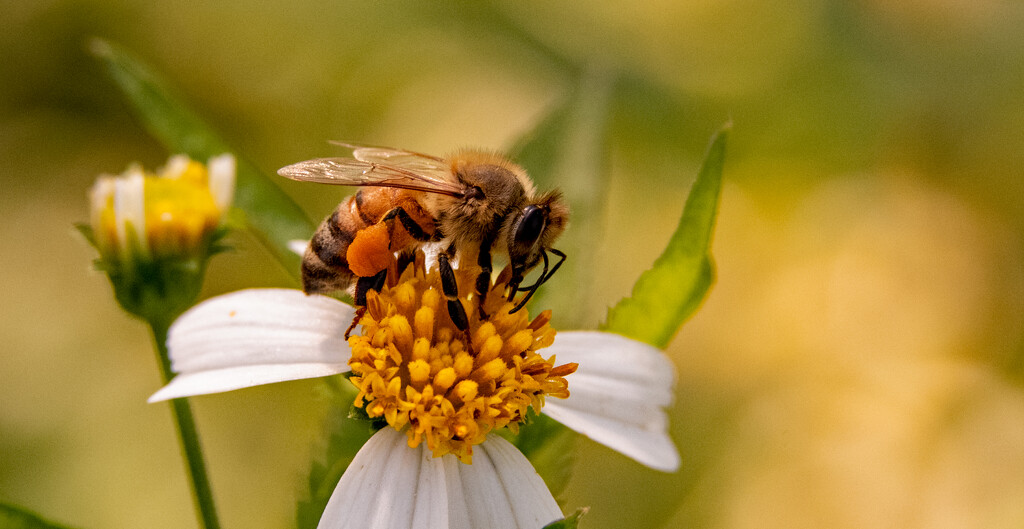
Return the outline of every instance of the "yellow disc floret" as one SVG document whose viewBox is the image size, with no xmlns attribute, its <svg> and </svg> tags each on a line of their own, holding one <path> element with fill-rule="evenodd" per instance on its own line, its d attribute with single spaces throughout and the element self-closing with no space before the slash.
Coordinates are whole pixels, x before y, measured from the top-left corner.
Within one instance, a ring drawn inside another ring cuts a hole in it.
<svg viewBox="0 0 1024 529">
<path fill-rule="evenodd" d="M 149 249 L 158 255 L 163 254 L 176 255 L 185 254 L 199 247 L 202 240 L 218 226 L 221 214 L 217 208 L 205 182 L 205 168 L 193 161 L 189 164 L 197 167 L 202 171 L 203 181 L 195 181 L 191 179 L 152 178 L 145 181 L 145 233 Z"/>
<path fill-rule="evenodd" d="M 436 457 L 450 453 L 470 464 L 473 445 L 483 442 L 489 432 L 506 427 L 516 433 L 530 406 L 539 413 L 547 396 L 566 398 L 569 394 L 566 377 L 577 369 L 575 363 L 554 367 L 555 357 L 545 358 L 536 352 L 554 342 L 555 331 L 549 326 L 550 312 L 545 311 L 531 321 L 524 309 L 510 315 L 513 305 L 500 296 L 505 284 L 498 283 L 485 298 L 482 317 L 477 295 L 460 298 L 470 318 L 469 334 L 456 328 L 448 315 L 437 271 L 425 271 L 421 261 L 409 266 L 395 284 L 368 293 L 366 309 L 360 321 L 363 335 L 350 337 L 352 381 L 360 391 L 354 405 L 363 406 L 369 417 L 383 417 L 392 428 L 406 431 L 412 448 L 425 441 Z"/>
</svg>

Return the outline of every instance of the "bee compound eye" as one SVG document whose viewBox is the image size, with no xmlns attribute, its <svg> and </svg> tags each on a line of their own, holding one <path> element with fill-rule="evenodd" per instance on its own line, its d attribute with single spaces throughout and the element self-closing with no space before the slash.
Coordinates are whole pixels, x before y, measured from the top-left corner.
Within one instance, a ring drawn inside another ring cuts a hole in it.
<svg viewBox="0 0 1024 529">
<path fill-rule="evenodd" d="M 528 245 L 532 246 L 540 236 L 544 228 L 546 221 L 546 215 L 543 209 L 534 205 L 530 205 L 523 209 L 523 215 L 516 229 L 514 237 L 516 243 Z"/>
</svg>

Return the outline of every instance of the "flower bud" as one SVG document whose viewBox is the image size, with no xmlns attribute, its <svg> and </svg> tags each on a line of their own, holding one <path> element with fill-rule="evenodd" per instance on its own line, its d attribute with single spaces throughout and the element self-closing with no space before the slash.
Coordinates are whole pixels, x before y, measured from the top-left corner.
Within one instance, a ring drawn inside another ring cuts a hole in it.
<svg viewBox="0 0 1024 529">
<path fill-rule="evenodd" d="M 79 227 L 101 254 L 97 265 L 109 275 L 119 302 L 127 311 L 150 320 L 156 317 L 172 317 L 192 304 L 198 295 L 206 262 L 217 249 L 216 243 L 223 234 L 222 221 L 231 202 L 235 180 L 235 160 L 229 153 L 210 159 L 206 166 L 183 155 L 172 156 L 164 168 L 157 173 L 146 173 L 141 166 L 133 165 L 119 176 L 101 175 L 90 191 L 91 217 L 89 225 Z"/>
</svg>

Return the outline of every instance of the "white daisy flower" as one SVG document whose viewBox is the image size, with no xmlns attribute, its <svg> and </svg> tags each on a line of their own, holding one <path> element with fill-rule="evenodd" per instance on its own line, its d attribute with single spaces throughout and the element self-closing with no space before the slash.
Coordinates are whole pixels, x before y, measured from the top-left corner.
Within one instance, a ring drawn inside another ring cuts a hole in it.
<svg viewBox="0 0 1024 529">
<path fill-rule="evenodd" d="M 499 283 L 484 300 L 483 317 L 475 297 L 461 299 L 471 320 L 469 335 L 455 328 L 446 312 L 438 273 L 424 271 L 421 261 L 378 292 L 371 292 L 360 315 L 361 334 L 344 339 L 357 310 L 332 298 L 286 289 L 244 290 L 210 299 L 183 314 L 170 329 L 168 345 L 176 378 L 150 398 L 150 402 L 220 392 L 268 383 L 352 372 L 350 380 L 360 390 L 355 402 L 371 417 L 382 417 L 389 423 L 363 446 L 339 482 L 321 518 L 319 528 L 372 527 L 539 528 L 563 517 L 555 500 L 527 459 L 511 444 L 492 432 L 506 427 L 516 433 L 529 407 L 650 467 L 670 472 L 679 468 L 679 455 L 667 432 L 665 408 L 672 401 L 673 366 L 659 349 L 609 332 L 580 331 L 556 333 L 549 325 L 549 310 L 530 320 L 524 310 L 509 314 L 512 307 L 501 294 L 506 285 Z"/>
</svg>

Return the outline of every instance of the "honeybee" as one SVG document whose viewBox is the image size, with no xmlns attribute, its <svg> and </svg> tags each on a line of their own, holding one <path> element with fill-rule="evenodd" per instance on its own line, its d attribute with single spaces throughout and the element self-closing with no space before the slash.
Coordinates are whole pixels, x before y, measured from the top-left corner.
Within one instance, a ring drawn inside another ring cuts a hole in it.
<svg viewBox="0 0 1024 529">
<path fill-rule="evenodd" d="M 507 294 L 510 303 L 520 291 L 526 293 L 512 311 L 518 311 L 563 263 L 567 255 L 551 246 L 567 226 L 569 209 L 558 189 L 539 195 L 524 169 L 502 156 L 477 150 L 462 150 L 444 158 L 405 150 L 338 143 L 352 150 L 352 158 L 323 158 L 300 162 L 280 169 L 277 174 L 295 180 L 339 185 L 364 186 L 354 195 L 347 197 L 320 225 L 305 252 L 302 264 L 303 290 L 310 294 L 352 289 L 356 306 L 365 306 L 367 291 L 382 289 L 390 263 L 399 255 L 407 255 L 427 242 L 439 242 L 438 265 L 450 318 L 463 332 L 469 328 L 467 315 L 460 301 L 451 259 L 475 256 L 480 270 L 475 282 L 476 295 L 483 296 L 490 288 L 492 265 L 491 252 L 506 254 L 512 271 Z M 543 270 L 532 285 L 520 287 L 525 275 L 543 261 Z M 559 259 L 549 267 L 549 252 Z"/>
</svg>

